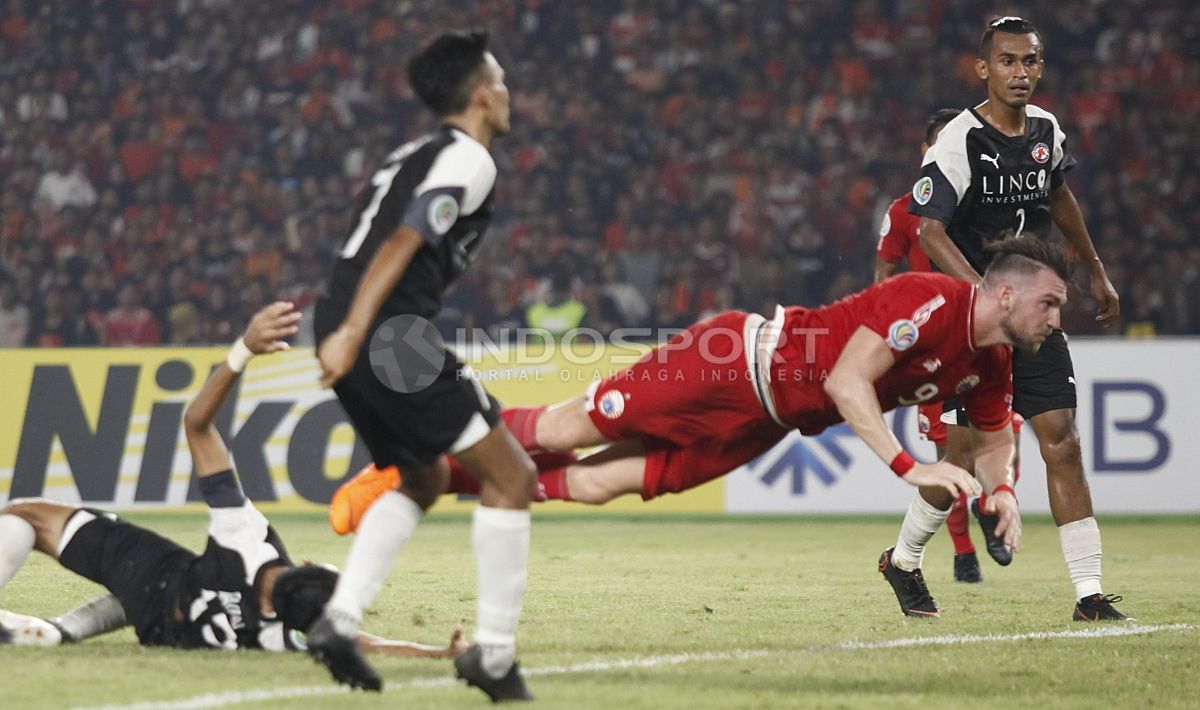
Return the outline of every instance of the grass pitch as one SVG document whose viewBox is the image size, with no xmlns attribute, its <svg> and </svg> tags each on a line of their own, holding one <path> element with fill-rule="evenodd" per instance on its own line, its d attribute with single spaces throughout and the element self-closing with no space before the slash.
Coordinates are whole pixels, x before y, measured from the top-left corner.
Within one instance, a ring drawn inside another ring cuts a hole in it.
<svg viewBox="0 0 1200 710">
<path fill-rule="evenodd" d="M 999 568 L 980 550 L 985 582 L 979 586 L 954 583 L 948 537 L 940 532 L 926 556 L 926 576 L 945 617 L 939 620 L 906 619 L 875 567 L 879 553 L 894 542 L 900 517 L 537 516 L 519 653 L 541 707 L 619 708 L 934 707 L 1196 707 L 1200 688 L 1200 520 L 1195 517 L 1103 518 L 1105 591 L 1126 596 L 1119 608 L 1138 617 L 1139 627 L 1170 627 L 1131 634 L 1126 626 L 1069 622 L 1073 601 L 1054 526 L 1046 517 L 1026 520 L 1024 548 L 1010 568 Z M 324 670 L 299 654 L 142 649 L 128 630 L 72 647 L 41 649 L 0 648 L 0 706 L 7 708 L 151 707 L 486 707 L 483 694 L 451 683 L 449 662 L 387 658 L 375 660 L 387 686 L 383 695 L 345 694 L 335 688 Z M 474 617 L 474 566 L 465 516 L 435 514 L 418 530 L 364 624 L 368 630 L 395 638 L 443 643 L 454 623 Z M 0 594 L 0 607 L 43 616 L 63 611 L 100 590 L 37 554 Z M 295 557 L 342 563 L 349 541 L 331 535 L 321 514 L 270 514 Z M 202 513 L 128 515 L 194 549 L 204 543 L 206 516 Z M 1122 636 L 1063 636 L 1114 629 Z M 902 645 L 917 637 L 943 637 L 925 645 Z"/>
</svg>

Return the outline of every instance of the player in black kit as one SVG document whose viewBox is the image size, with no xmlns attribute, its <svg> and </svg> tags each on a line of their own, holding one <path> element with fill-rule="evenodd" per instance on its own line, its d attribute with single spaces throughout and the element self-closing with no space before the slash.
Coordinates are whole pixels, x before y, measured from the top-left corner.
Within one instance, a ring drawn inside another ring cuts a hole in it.
<svg viewBox="0 0 1200 710">
<path fill-rule="evenodd" d="M 400 487 L 379 497 L 364 515 L 339 583 L 324 613 L 309 634 L 309 653 L 327 666 L 337 681 L 368 690 L 380 690 L 382 681 L 361 655 L 353 639 L 365 609 L 373 602 L 399 552 L 427 510 L 447 487 L 450 473 L 443 454 L 452 454 L 481 481 L 481 504 L 474 513 L 472 539 L 478 566 L 477 626 L 474 645 L 454 661 L 459 676 L 497 700 L 531 700 L 515 661 L 515 635 L 525 588 L 530 528 L 529 503 L 537 470 L 499 419 L 500 408 L 453 353 L 447 350 L 427 322 L 438 313 L 444 289 L 464 272 L 479 250 L 492 214 L 496 167 L 488 149 L 491 141 L 509 130 L 509 96 L 501 66 L 487 49 L 487 34 L 445 33 L 415 55 L 407 67 L 413 91 L 443 120 L 439 129 L 395 150 L 375 174 L 357 203 L 357 215 L 341 246 L 326 295 L 317 304 L 314 327 L 324 386 L 331 386 L 379 467 L 398 465 L 406 472 Z"/>
<path fill-rule="evenodd" d="M 1100 305 L 1097 320 L 1108 326 L 1119 314 L 1119 301 L 1093 245 L 1078 204 L 1064 177 L 1076 162 L 1065 150 L 1065 135 L 1054 115 L 1028 103 L 1044 70 L 1043 40 L 1032 24 L 1020 18 L 1006 17 L 991 22 L 982 35 L 976 69 L 989 90 L 986 102 L 962 112 L 943 129 L 936 144 L 925 155 L 920 176 L 913 188 L 910 212 L 920 217 L 920 246 L 944 273 L 977 283 L 991 258 L 985 247 L 989 238 L 1006 232 L 1047 238 L 1056 224 L 1090 272 L 1092 293 Z M 1076 598 L 1075 620 L 1124 620 L 1128 618 L 1111 605 L 1120 597 L 1104 596 L 1101 589 L 1101 544 L 1082 464 L 1078 433 L 1075 424 L 1076 394 L 1073 368 L 1065 334 L 1058 329 L 1035 354 L 1013 353 L 1014 409 L 1033 426 L 1046 465 L 1050 502 Z M 945 519 L 952 502 L 943 492 L 922 489 L 910 507 L 894 552 L 884 571 L 907 614 L 912 608 L 926 616 L 937 609 L 919 571 L 925 544 Z M 947 401 L 948 458 L 969 467 L 971 459 L 963 412 Z M 1011 552 L 990 533 L 995 524 L 978 503 L 973 508 L 983 528 L 990 554 L 1002 565 L 1011 562 Z"/>
<path fill-rule="evenodd" d="M 56 558 L 64 567 L 106 587 L 110 593 L 50 621 L 0 610 L 0 644 L 47 645 L 76 641 L 132 624 L 141 645 L 186 648 L 301 650 L 305 647 L 304 632 L 314 621 L 332 592 L 338 576 L 332 569 L 313 565 L 294 566 L 279 535 L 242 492 L 228 450 L 212 422 L 251 356 L 288 348 L 283 339 L 295 333 L 300 315 L 290 303 L 278 302 L 259 311 L 226 360 L 215 369 L 184 414 L 185 432 L 202 495 L 210 510 L 209 538 L 205 551 L 200 556 L 150 531 L 124 521 L 111 513 L 39 499 L 19 499 L 10 502 L 0 513 L 0 588 L 34 549 Z M 447 657 L 458 644 L 439 648 L 389 641 L 365 634 L 357 641 L 365 651 L 390 654 Z"/>
</svg>

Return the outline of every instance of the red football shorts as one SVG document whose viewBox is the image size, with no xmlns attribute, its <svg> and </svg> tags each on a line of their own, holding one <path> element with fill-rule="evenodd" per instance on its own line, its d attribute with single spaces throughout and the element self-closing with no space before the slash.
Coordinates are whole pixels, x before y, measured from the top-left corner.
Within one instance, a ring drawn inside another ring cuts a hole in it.
<svg viewBox="0 0 1200 710">
<path fill-rule="evenodd" d="M 646 448 L 646 461 L 642 497 L 647 500 L 663 494 L 687 490 L 726 474 L 765 452 L 788 433 L 768 416 L 758 398 L 748 368 L 745 331 L 748 313 L 726 312 L 694 325 L 644 356 L 638 363 L 596 384 L 589 396 L 589 414 L 597 429 L 612 441 L 640 439 Z"/>
<path fill-rule="evenodd" d="M 947 445 L 947 426 L 941 419 L 943 409 L 941 401 L 927 404 L 918 405 L 918 432 L 926 440 L 943 447 Z"/>
</svg>

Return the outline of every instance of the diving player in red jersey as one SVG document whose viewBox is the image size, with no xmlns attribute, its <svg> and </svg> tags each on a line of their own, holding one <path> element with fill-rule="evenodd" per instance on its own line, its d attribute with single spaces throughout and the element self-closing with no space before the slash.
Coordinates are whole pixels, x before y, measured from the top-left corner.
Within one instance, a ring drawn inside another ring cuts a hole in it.
<svg viewBox="0 0 1200 710">
<path fill-rule="evenodd" d="M 891 203 L 880 225 L 874 270 L 875 283 L 899 273 L 901 261 L 907 260 L 909 272 L 933 272 L 932 263 L 920 244 L 920 217 L 909 213 L 912 194 L 908 192 Z M 956 582 L 979 583 L 983 579 L 975 549 L 969 530 L 969 499 L 961 494 L 953 503 L 946 522 L 955 549 L 954 574 Z M 935 444 L 937 460 L 944 459 L 948 450 L 955 453 L 950 462 L 971 471 L 969 442 L 965 441 L 958 446 L 950 447 L 947 423 L 943 421 L 942 402 L 918 405 L 918 430 L 922 438 Z M 936 141 L 943 128 L 962 112 L 956 109 L 942 109 L 933 113 L 927 121 L 924 140 L 921 146 L 922 157 Z M 978 515 L 991 554 L 1004 564 L 1012 557 L 1001 543 L 988 535 L 995 522 L 979 510 Z M 1019 480 L 1019 437 L 1023 418 L 1014 412 L 1013 421 L 1015 455 L 1014 462 L 1014 481 Z M 960 436 L 960 430 L 955 430 L 954 436 Z"/>
<path fill-rule="evenodd" d="M 588 394 L 548 408 L 513 410 L 506 423 L 526 450 L 562 451 L 605 445 L 601 450 L 565 467 L 565 492 L 572 500 L 599 505 L 625 493 L 640 493 L 645 499 L 689 489 L 725 474 L 769 449 L 793 428 L 810 435 L 845 420 L 896 473 L 913 485 L 976 493 L 982 487 L 951 463 L 918 464 L 906 453 L 883 421 L 882 413 L 897 406 L 937 400 L 958 393 L 975 404 L 972 421 L 980 480 L 991 493 L 989 509 L 1001 516 L 998 532 L 1008 543 L 1020 540 L 1019 518 L 1011 488 L 1012 437 L 1005 432 L 1010 420 L 1010 343 L 1035 351 L 1057 322 L 1066 294 L 1066 266 L 1060 252 L 1040 242 L 1009 240 L 999 244 L 993 268 L 978 288 L 940 274 L 904 274 L 826 307 L 781 309 L 773 322 L 753 314 L 727 312 L 697 324 L 632 366 L 595 385 Z"/>
</svg>

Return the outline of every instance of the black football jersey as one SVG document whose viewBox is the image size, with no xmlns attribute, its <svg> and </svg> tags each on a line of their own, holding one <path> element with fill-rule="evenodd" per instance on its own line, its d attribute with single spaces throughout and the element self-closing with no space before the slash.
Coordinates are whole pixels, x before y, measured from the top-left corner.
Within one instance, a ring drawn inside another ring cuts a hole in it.
<svg viewBox="0 0 1200 710">
<path fill-rule="evenodd" d="M 1023 136 L 1008 137 L 989 124 L 973 109 L 965 110 L 944 127 L 934 144 L 925 154 L 920 177 L 913 187 L 909 213 L 945 222 L 948 235 L 975 270 L 982 274 L 991 260 L 991 254 L 985 251 L 984 245 L 1007 231 L 1047 238 L 1051 228 L 1051 192 L 1064 182 L 1064 173 L 1074 167 L 1075 161 L 1064 149 L 1065 135 L 1053 114 L 1030 104 L 1026 109 L 1026 130 Z"/>
<path fill-rule="evenodd" d="M 184 648 L 261 649 L 272 651 L 300 650 L 305 647 L 296 630 L 286 629 L 280 620 L 261 613 L 256 584 L 262 572 L 274 566 L 292 565 L 282 541 L 263 515 L 247 500 L 241 508 L 210 508 L 210 534 L 205 551 L 189 563 L 179 578 L 176 595 L 178 614 L 168 632 L 173 645 Z"/>
<path fill-rule="evenodd" d="M 445 288 L 465 271 L 477 253 L 492 216 L 496 165 L 485 147 L 457 128 L 445 126 L 393 151 L 359 196 L 356 216 L 340 248 L 328 291 L 331 302 L 348 307 L 364 272 L 382 243 L 402 224 L 413 228 L 423 236 L 424 243 L 379 311 L 382 318 L 405 313 L 431 318 L 438 313 Z"/>
</svg>

